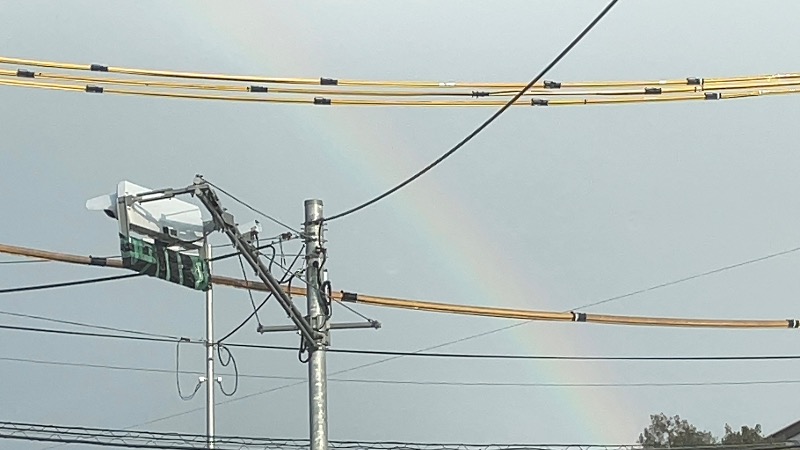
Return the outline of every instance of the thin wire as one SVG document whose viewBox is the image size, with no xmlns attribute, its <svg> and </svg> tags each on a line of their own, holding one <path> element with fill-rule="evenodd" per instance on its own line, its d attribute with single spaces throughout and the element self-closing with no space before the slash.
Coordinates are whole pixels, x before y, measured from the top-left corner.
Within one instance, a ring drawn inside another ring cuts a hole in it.
<svg viewBox="0 0 800 450">
<path fill-rule="evenodd" d="M 102 333 L 84 332 L 71 330 L 51 329 L 0 324 L 0 329 L 13 331 L 34 332 L 49 334 L 67 335 L 74 336 L 128 340 L 154 342 L 162 342 L 173 343 L 178 340 L 182 340 L 187 343 L 198 344 L 204 344 L 204 341 L 197 340 L 193 340 L 186 338 L 164 338 L 148 336 L 136 336 Z M 291 349 L 289 346 L 285 349 Z M 126 332 L 130 332 L 128 329 Z"/>
<path fill-rule="evenodd" d="M 27 259 L 23 260 L 3 261 L 0 261 L 0 265 L 11 265 L 20 264 L 39 263 L 52 262 L 52 261 L 40 259 L 30 260 L 31 259 Z"/>
<path fill-rule="evenodd" d="M 790 249 L 770 254 L 760 257 L 726 266 L 667 282 L 634 291 L 624 294 L 611 297 L 566 310 L 565 312 L 572 310 L 584 309 L 590 307 L 608 303 L 637 295 L 659 289 L 679 284 L 688 281 L 696 279 L 752 264 L 800 251 L 800 247 L 795 247 Z M 439 348 L 483 337 L 533 323 L 535 321 L 524 321 L 508 325 L 446 342 L 436 347 Z"/>
<path fill-rule="evenodd" d="M 615 301 L 640 294 L 692 280 L 715 274 L 736 268 L 763 261 L 800 251 L 800 247 L 796 247 L 791 249 L 786 250 L 726 266 L 700 273 L 675 280 L 663 283 L 621 295 L 611 297 L 574 308 L 572 309 L 583 309 Z"/>
<path fill-rule="evenodd" d="M 222 338 L 217 341 L 218 344 L 224 341 L 237 332 L 247 323 L 248 323 L 251 318 L 255 316 L 258 311 L 263 307 L 272 296 L 274 294 L 270 293 L 264 299 L 261 304 L 254 308 L 254 311 L 246 318 L 236 327 Z M 288 269 L 285 268 L 286 271 L 282 277 L 279 281 L 280 284 L 286 282 L 286 277 L 290 272 L 293 268 L 305 248 L 305 244 L 302 245 L 300 250 L 295 257 L 292 262 Z M 279 264 L 279 266 L 284 267 Z M 274 262 L 274 255 L 273 260 Z"/>
<path fill-rule="evenodd" d="M 571 388 L 586 387 L 590 388 L 619 387 L 680 387 L 703 386 L 736 386 L 800 384 L 800 379 L 756 380 L 743 380 L 667 382 L 631 382 L 609 383 L 597 382 L 575 383 L 537 383 L 515 382 L 471 382 L 436 380 L 405 380 L 381 379 L 337 378 L 328 378 L 330 382 L 357 384 L 431 386 L 472 387 Z M 154 368 L 111 365 L 42 360 L 24 358 L 0 357 L 0 361 L 66 367 L 97 369 L 164 374 L 173 374 L 175 370 Z M 243 378 L 273 380 L 306 380 L 302 377 L 253 374 L 245 374 L 239 373 L 239 377 Z M 178 373 L 185 375 L 202 375 L 201 372 L 183 370 Z M 235 375 L 233 374 L 219 374 L 223 375 Z"/>
<path fill-rule="evenodd" d="M 11 288 L 0 289 L 0 294 L 3 294 L 34 291 L 82 285 L 94 284 L 103 282 L 112 281 L 142 276 L 145 274 L 139 273 L 133 273 L 131 274 L 119 275 L 94 278 L 65 282 L 45 284 Z"/>
<path fill-rule="evenodd" d="M 213 183 L 209 181 L 205 180 L 205 182 L 230 198 L 241 205 L 269 220 L 295 233 L 300 234 L 298 230 L 271 216 L 257 209 L 220 187 Z"/>
<path fill-rule="evenodd" d="M 194 398 L 196 394 L 202 386 L 202 381 L 198 381 L 192 393 L 188 395 L 184 395 L 181 390 L 180 375 L 181 374 L 180 367 L 180 345 L 182 341 L 178 340 L 176 343 L 176 357 L 175 376 L 178 394 L 181 400 L 188 401 Z"/>
<path fill-rule="evenodd" d="M 252 291 L 249 286 L 249 282 L 243 262 L 241 254 L 238 254 L 238 259 L 242 274 L 244 280 L 246 284 L 246 290 L 248 294 L 251 304 L 253 308 L 253 313 L 259 326 L 262 324 L 258 315 L 258 309 L 256 306 Z"/>
<path fill-rule="evenodd" d="M 400 351 L 330 348 L 327 352 L 356 355 L 376 355 L 396 357 L 409 357 L 457 359 L 529 360 L 595 361 L 755 361 L 778 360 L 800 360 L 800 354 L 790 355 L 722 355 L 700 356 L 595 356 L 559 355 L 496 354 L 466 353 L 447 353 L 420 351 Z M 142 341 L 175 343 L 177 340 L 140 336 L 116 335 L 110 334 L 81 332 L 68 330 L 48 329 L 7 325 L 0 324 L 0 329 L 77 336 Z M 268 350 L 297 351 L 294 347 L 284 346 L 238 343 L 226 343 L 230 347 Z M 180 338 L 183 343 L 200 344 L 205 344 L 205 341 Z M 344 370 L 333 374 L 345 373 Z"/>
<path fill-rule="evenodd" d="M 180 338 L 174 336 L 120 328 L 99 325 L 81 322 L 58 319 L 42 316 L 20 313 L 5 311 L 0 311 L 0 315 L 32 319 L 62 324 L 71 325 L 93 329 L 109 331 L 113 331 L 145 336 L 156 337 L 175 340 Z"/>
<path fill-rule="evenodd" d="M 416 180 L 456 152 L 486 128 L 515 103 L 537 82 L 545 75 L 581 41 L 617 3 L 620 0 L 611 0 L 608 4 L 581 33 L 572 40 L 569 45 L 520 91 L 484 122 L 452 148 L 427 166 L 391 189 L 361 204 L 325 219 L 323 221 L 332 221 L 347 216 L 367 207 L 385 198 Z"/>
<path fill-rule="evenodd" d="M 223 367 L 227 367 L 228 365 L 232 365 L 234 372 L 234 389 L 230 392 L 226 392 L 221 381 L 219 383 L 221 392 L 227 397 L 232 397 L 238 391 L 239 383 L 239 378 L 240 376 L 237 363 L 233 354 L 227 346 L 221 344 L 217 344 L 218 360 Z M 221 356 L 224 349 L 227 355 L 227 360 Z"/>
</svg>

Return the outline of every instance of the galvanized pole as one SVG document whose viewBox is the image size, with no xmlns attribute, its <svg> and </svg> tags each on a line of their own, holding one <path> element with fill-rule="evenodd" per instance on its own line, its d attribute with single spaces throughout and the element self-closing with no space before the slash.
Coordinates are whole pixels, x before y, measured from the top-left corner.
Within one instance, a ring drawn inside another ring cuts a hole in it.
<svg viewBox="0 0 800 450">
<path fill-rule="evenodd" d="M 207 449 L 215 449 L 214 439 L 215 435 L 215 405 L 214 401 L 215 381 L 215 348 L 213 328 L 213 293 L 212 286 L 210 286 L 206 293 L 206 371 L 205 375 L 206 389 L 206 431 Z M 208 238 L 205 238 L 202 253 L 202 257 L 209 263 L 209 271 L 211 267 L 212 248 Z"/>
<path fill-rule="evenodd" d="M 310 431 L 310 450 L 328 450 L 327 401 L 326 348 L 329 343 L 329 335 L 327 319 L 321 308 L 321 302 L 325 301 L 320 294 L 322 277 L 321 270 L 324 263 L 324 249 L 323 226 L 321 222 L 323 215 L 323 204 L 320 199 L 305 200 L 305 221 L 304 234 L 306 249 L 306 260 L 307 302 L 309 323 L 324 336 L 320 339 L 308 343 L 309 359 L 309 399 Z"/>
</svg>

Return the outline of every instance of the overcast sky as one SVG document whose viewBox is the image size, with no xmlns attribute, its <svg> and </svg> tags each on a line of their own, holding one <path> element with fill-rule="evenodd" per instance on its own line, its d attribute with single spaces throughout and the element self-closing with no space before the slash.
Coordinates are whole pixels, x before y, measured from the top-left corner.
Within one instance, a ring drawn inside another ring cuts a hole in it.
<svg viewBox="0 0 800 450">
<path fill-rule="evenodd" d="M 562 310 L 800 245 L 797 99 L 791 96 L 725 102 L 513 109 L 452 158 L 404 190 L 365 211 L 329 224 L 329 268 L 334 290 L 477 305 Z M 321 198 L 329 216 L 387 189 L 440 155 L 492 113 L 490 109 L 329 108 L 91 95 L 4 87 L 0 88 L 2 134 L 0 242 L 79 254 L 112 255 L 119 252 L 116 224 L 101 214 L 84 210 L 85 199 L 112 191 L 122 178 L 154 188 L 189 184 L 196 172 L 285 222 L 300 226 L 305 198 Z M 137 1 L 3 2 L 0 26 L 3 56 L 145 68 L 313 78 L 528 81 L 605 5 L 600 1 L 283 2 Z M 761 424 L 768 433 L 798 419 L 795 384 L 684 387 L 456 387 L 330 382 L 331 439 L 463 442 L 633 442 L 652 413 L 678 414 L 719 435 L 724 425 Z M 788 1 L 623 1 L 547 78 L 568 81 L 732 76 L 797 71 L 799 3 Z M 171 374 L 51 366 L 0 360 L 0 420 L 122 428 L 204 406 L 202 395 L 181 402 Z M 350 379 L 522 383 L 646 383 L 799 380 L 799 362 L 569 362 L 436 360 L 403 358 L 337 376 Z M 606 327 L 598 325 L 534 323 L 445 347 L 441 351 L 554 355 L 684 355 L 795 354 L 799 337 L 791 330 L 733 331 Z M 204 334 L 203 294 L 152 279 L 135 280 L 1 297 L 0 310 L 197 338 Z M 599 306 L 590 312 L 721 318 L 798 318 L 800 253 L 790 255 Z M 0 332 L 0 357 L 166 369 L 175 368 L 174 345 Z M 359 307 L 359 312 L 384 323 L 380 331 L 340 331 L 332 339 L 335 347 L 413 351 L 509 325 L 507 321 Z M 307 388 L 298 386 L 243 398 L 287 384 L 280 380 L 243 378 L 233 402 L 217 407 L 219 434 L 307 437 Z M 111 270 L 51 264 L 0 265 L 1 288 L 119 273 Z M 243 374 L 305 376 L 296 354 L 242 349 L 234 352 Z M 235 327 L 252 309 L 245 291 L 215 288 L 219 335 Z M 139 428 L 203 433 L 203 414 L 200 410 Z M 252 323 L 231 339 L 238 342 L 297 345 L 295 336 L 257 335 Z M 336 354 L 329 357 L 330 373 L 379 359 Z M 181 369 L 203 370 L 202 349 L 184 348 Z M 286 324 L 285 315 L 272 303 L 261 316 L 264 323 Z M 44 327 L 47 323 L 2 316 L 0 323 Z M 242 223 L 256 216 L 223 198 Z M 240 277 L 236 263 L 217 265 L 217 272 Z M 0 448 L 42 448 L 10 441 L 0 441 Z M 346 310 L 335 309 L 336 320 L 357 320 Z M 189 390 L 197 379 L 185 374 L 181 385 Z M 264 222 L 266 235 L 284 230 Z"/>
</svg>

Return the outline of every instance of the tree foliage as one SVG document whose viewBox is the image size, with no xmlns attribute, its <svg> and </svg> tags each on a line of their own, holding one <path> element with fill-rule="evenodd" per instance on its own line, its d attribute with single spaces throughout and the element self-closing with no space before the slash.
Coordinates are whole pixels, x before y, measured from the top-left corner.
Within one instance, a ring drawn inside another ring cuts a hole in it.
<svg viewBox="0 0 800 450">
<path fill-rule="evenodd" d="M 742 426 L 739 430 L 735 430 L 729 425 L 725 424 L 725 434 L 721 439 L 717 439 L 711 432 L 699 429 L 678 415 L 670 416 L 661 413 L 650 416 L 651 422 L 640 435 L 638 441 L 644 448 L 665 448 L 688 447 L 711 446 L 719 444 L 724 445 L 739 445 L 760 443 L 766 441 L 762 434 L 761 426 L 757 423 L 754 427 Z"/>
</svg>

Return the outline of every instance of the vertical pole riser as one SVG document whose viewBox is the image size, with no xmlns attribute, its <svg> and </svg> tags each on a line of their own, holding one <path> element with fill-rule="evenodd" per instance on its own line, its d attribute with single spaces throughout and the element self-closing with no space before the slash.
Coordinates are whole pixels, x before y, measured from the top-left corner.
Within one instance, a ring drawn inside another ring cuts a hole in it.
<svg viewBox="0 0 800 450">
<path fill-rule="evenodd" d="M 215 448 L 214 440 L 215 434 L 215 406 L 214 402 L 215 380 L 215 366 L 213 320 L 213 285 L 205 292 L 206 300 L 206 395 L 206 426 L 207 448 L 211 449 Z M 210 272 L 211 270 L 211 245 L 206 237 L 203 247 L 203 256 L 208 262 Z"/>
<path fill-rule="evenodd" d="M 326 361 L 327 329 L 322 329 L 325 321 L 320 306 L 321 299 L 319 293 L 321 288 L 319 284 L 318 267 L 322 264 L 321 253 L 321 246 L 323 242 L 322 227 L 318 222 L 323 216 L 323 206 L 321 200 L 305 200 L 305 225 L 304 229 L 306 248 L 306 258 L 307 304 L 310 324 L 326 335 L 322 342 L 310 343 L 309 369 L 309 392 L 310 436 L 311 450 L 328 450 Z"/>
</svg>

